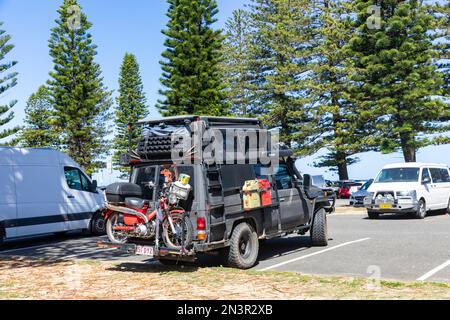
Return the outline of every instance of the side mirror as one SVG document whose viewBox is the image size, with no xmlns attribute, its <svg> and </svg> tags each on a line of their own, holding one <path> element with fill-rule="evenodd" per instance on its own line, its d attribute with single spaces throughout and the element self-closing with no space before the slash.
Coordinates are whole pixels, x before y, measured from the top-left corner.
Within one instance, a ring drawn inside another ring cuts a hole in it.
<svg viewBox="0 0 450 320">
<path fill-rule="evenodd" d="M 426 185 L 427 184 L 431 183 L 431 179 L 428 177 L 427 177 L 423 179 L 422 184 Z"/>
<path fill-rule="evenodd" d="M 309 189 L 311 188 L 313 184 L 312 180 L 312 176 L 308 174 L 305 174 L 303 177 L 303 184 L 305 189 Z"/>
<path fill-rule="evenodd" d="M 89 191 L 93 192 L 97 192 L 98 184 L 97 180 L 93 180 L 91 186 L 91 190 Z"/>
</svg>

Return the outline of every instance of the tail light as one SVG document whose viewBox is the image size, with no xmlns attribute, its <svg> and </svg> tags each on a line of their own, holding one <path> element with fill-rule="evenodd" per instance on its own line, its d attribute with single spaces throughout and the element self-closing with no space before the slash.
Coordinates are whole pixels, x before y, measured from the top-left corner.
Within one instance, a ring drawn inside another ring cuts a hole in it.
<svg viewBox="0 0 450 320">
<path fill-rule="evenodd" d="M 207 240 L 206 239 L 206 220 L 204 217 L 201 217 L 197 218 L 197 239 L 201 241 Z"/>
</svg>

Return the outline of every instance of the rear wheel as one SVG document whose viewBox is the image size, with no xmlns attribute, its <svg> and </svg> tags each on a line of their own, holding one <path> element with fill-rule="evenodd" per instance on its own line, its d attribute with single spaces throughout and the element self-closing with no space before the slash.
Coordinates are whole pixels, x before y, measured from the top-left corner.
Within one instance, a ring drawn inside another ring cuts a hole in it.
<svg viewBox="0 0 450 320">
<path fill-rule="evenodd" d="M 327 215 L 325 209 L 322 208 L 316 212 L 314 216 L 313 221 L 312 227 L 310 232 L 311 236 L 311 241 L 313 246 L 327 246 L 328 244 L 328 234 L 327 219 Z"/>
<path fill-rule="evenodd" d="M 427 211 L 426 204 L 424 200 L 422 199 L 420 199 L 418 203 L 418 205 L 415 213 L 414 216 L 417 219 L 424 219 L 426 215 Z"/>
<path fill-rule="evenodd" d="M 448 206 L 446 211 L 449 215 L 450 213 L 450 197 L 449 199 Z"/>
<path fill-rule="evenodd" d="M 379 213 L 377 212 L 372 211 L 368 210 L 368 215 L 369 219 L 378 219 L 379 217 Z"/>
<path fill-rule="evenodd" d="M 253 267 L 256 263 L 259 252 L 259 244 L 258 237 L 256 232 L 248 223 L 242 223 L 237 225 L 232 234 L 230 241 L 230 247 L 228 253 L 228 257 L 227 261 L 230 266 L 241 269 L 248 269 Z"/>
</svg>

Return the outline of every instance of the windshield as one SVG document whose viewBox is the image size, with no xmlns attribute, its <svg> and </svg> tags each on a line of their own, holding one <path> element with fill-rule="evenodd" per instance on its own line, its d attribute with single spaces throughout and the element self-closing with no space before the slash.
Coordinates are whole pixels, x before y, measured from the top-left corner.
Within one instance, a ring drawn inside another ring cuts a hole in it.
<svg viewBox="0 0 450 320">
<path fill-rule="evenodd" d="M 392 168 L 390 169 L 383 169 L 380 173 L 375 181 L 377 183 L 383 183 L 404 182 L 416 182 L 419 180 L 419 176 L 420 168 Z"/>
<path fill-rule="evenodd" d="M 373 181 L 369 181 L 367 182 L 362 186 L 360 190 L 364 191 L 368 190 L 371 185 Z"/>
</svg>

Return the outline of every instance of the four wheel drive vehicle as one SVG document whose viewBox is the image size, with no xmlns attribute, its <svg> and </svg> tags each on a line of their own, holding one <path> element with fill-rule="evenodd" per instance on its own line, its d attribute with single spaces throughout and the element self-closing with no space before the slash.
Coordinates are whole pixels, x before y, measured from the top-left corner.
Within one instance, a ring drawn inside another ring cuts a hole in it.
<svg viewBox="0 0 450 320">
<path fill-rule="evenodd" d="M 358 182 L 344 182 L 341 188 L 339 189 L 338 198 L 343 199 L 348 199 L 350 198 L 352 193 L 357 192 L 359 189 L 363 184 Z"/>
<path fill-rule="evenodd" d="M 424 219 L 428 211 L 435 210 L 443 210 L 450 211 L 450 174 L 448 166 L 441 164 L 413 163 L 408 163 L 404 164 L 393 164 L 385 166 L 378 175 L 374 182 L 368 190 L 369 196 L 365 198 L 364 203 L 368 211 L 369 218 L 377 218 L 380 214 L 387 213 L 394 213 L 403 212 L 410 213 L 415 217 L 419 219 Z"/>
<path fill-rule="evenodd" d="M 374 180 L 372 179 L 362 185 L 362 187 L 356 192 L 351 194 L 350 199 L 350 204 L 351 206 L 360 207 L 364 207 L 364 200 L 369 194 L 368 190 L 369 188 L 372 184 Z"/>
<path fill-rule="evenodd" d="M 163 174 L 164 169 L 170 168 L 174 180 L 181 181 L 183 176 L 189 176 L 191 188 L 187 200 L 180 201 L 169 195 L 178 206 L 182 207 L 192 224 L 192 243 L 186 243 L 186 229 L 179 225 L 175 231 L 183 244 L 183 248 L 175 248 L 164 241 L 158 245 L 159 238 L 143 237 L 138 234 L 127 238 L 125 243 L 98 243 L 102 247 L 110 247 L 136 254 L 152 256 L 162 262 L 168 264 L 180 261 L 194 261 L 199 254 L 209 253 L 222 255 L 230 266 L 243 269 L 251 268 L 256 264 L 259 251 L 259 240 L 281 237 L 290 234 L 305 234 L 309 232 L 313 246 L 324 246 L 328 245 L 327 220 L 327 212 L 333 209 L 321 189 L 312 187 L 310 176 L 302 176 L 295 167 L 295 161 L 292 150 L 281 150 L 276 158 L 278 164 L 270 167 L 259 162 L 255 164 L 245 164 L 227 161 L 226 164 L 208 163 L 201 159 L 192 163 L 173 162 L 170 151 L 174 149 L 174 140 L 170 138 L 174 131 L 192 134 L 192 124 L 199 124 L 206 130 L 210 128 L 221 130 L 239 129 L 240 134 L 246 130 L 263 130 L 260 120 L 193 116 L 185 116 L 154 120 L 142 121 L 143 137 L 138 146 L 138 150 L 122 157 L 122 164 L 128 163 L 132 168 L 130 183 L 139 186 L 142 192 L 142 201 L 126 199 L 137 195 L 124 192 L 120 195 L 124 202 L 139 208 L 148 207 L 147 214 L 158 208 L 161 201 L 162 188 L 167 180 L 167 174 Z M 143 225 L 124 215 L 117 227 L 151 230 L 153 227 L 148 224 Z M 228 146 L 230 141 L 224 140 Z"/>
<path fill-rule="evenodd" d="M 49 149 L 25 149 L 0 147 L 0 241 L 52 233 L 62 233 L 72 230 L 88 230 L 96 234 L 104 234 L 104 222 L 100 214 L 104 207 L 104 196 L 97 191 L 96 182 L 91 180 L 70 157 L 60 152 Z"/>
</svg>

